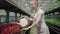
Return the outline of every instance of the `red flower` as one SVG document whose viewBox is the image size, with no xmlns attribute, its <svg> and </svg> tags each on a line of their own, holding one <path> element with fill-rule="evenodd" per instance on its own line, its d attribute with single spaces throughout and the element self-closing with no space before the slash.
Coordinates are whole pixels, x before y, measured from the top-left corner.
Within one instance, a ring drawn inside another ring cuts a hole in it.
<svg viewBox="0 0 60 34">
<path fill-rule="evenodd" d="M 5 24 L 1 26 L 1 30 L 2 30 L 1 34 L 11 34 L 11 33 L 15 34 L 17 30 L 18 31 L 22 29 L 22 27 L 20 25 L 16 24 Z"/>
</svg>

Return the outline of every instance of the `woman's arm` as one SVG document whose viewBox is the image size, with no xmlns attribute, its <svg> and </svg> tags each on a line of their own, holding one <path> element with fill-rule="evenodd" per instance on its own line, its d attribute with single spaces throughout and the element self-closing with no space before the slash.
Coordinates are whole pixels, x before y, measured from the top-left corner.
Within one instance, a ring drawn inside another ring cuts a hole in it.
<svg viewBox="0 0 60 34">
<path fill-rule="evenodd" d="M 37 18 L 35 22 L 33 19 L 33 24 L 29 27 L 27 28 L 30 28 L 37 24 L 38 24 L 39 20 L 40 21 L 42 14 L 42 13 L 39 14 L 35 17 Z"/>
<path fill-rule="evenodd" d="M 23 17 L 29 21 L 33 21 L 33 19 L 28 17 L 28 16 Z"/>
<path fill-rule="evenodd" d="M 36 17 L 37 18 L 35 22 L 34 19 L 32 25 L 27 28 L 22 29 L 25 30 L 27 30 L 34 26 L 35 25 L 39 22 L 43 13 L 39 13 Z"/>
</svg>

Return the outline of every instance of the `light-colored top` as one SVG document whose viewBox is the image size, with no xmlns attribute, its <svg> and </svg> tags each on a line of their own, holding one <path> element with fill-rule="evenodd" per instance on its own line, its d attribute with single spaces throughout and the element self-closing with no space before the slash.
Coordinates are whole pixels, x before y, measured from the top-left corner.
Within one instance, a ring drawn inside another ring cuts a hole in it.
<svg viewBox="0 0 60 34">
<path fill-rule="evenodd" d="M 45 23 L 44 17 L 44 13 L 42 9 L 38 9 L 38 10 L 35 14 L 34 19 L 36 22 L 38 18 L 39 20 L 38 24 L 40 25 L 41 23 Z M 40 16 L 40 20 L 39 17 L 38 16 Z"/>
<path fill-rule="evenodd" d="M 49 34 L 50 33 L 48 27 L 45 22 L 44 17 L 44 13 L 42 9 L 38 9 L 38 10 L 35 14 L 34 19 L 37 24 L 38 25 L 34 26 L 35 30 L 34 29 L 34 34 Z"/>
</svg>

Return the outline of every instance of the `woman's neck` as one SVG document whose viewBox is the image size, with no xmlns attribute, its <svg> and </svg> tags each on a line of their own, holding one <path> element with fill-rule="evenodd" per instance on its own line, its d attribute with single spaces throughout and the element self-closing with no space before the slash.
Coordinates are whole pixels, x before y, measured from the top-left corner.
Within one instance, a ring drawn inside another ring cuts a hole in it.
<svg viewBox="0 0 60 34">
<path fill-rule="evenodd" d="M 35 9 L 35 12 L 37 12 L 39 8 L 39 7 Z"/>
</svg>

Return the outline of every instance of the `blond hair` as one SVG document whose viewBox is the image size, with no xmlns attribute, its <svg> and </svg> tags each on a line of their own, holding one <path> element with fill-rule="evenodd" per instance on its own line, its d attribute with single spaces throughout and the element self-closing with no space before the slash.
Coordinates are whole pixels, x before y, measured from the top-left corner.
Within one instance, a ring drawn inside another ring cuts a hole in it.
<svg viewBox="0 0 60 34">
<path fill-rule="evenodd" d="M 40 6 L 38 0 L 31 0 L 30 3 L 35 4 L 39 5 L 37 6 L 39 7 Z"/>
</svg>

